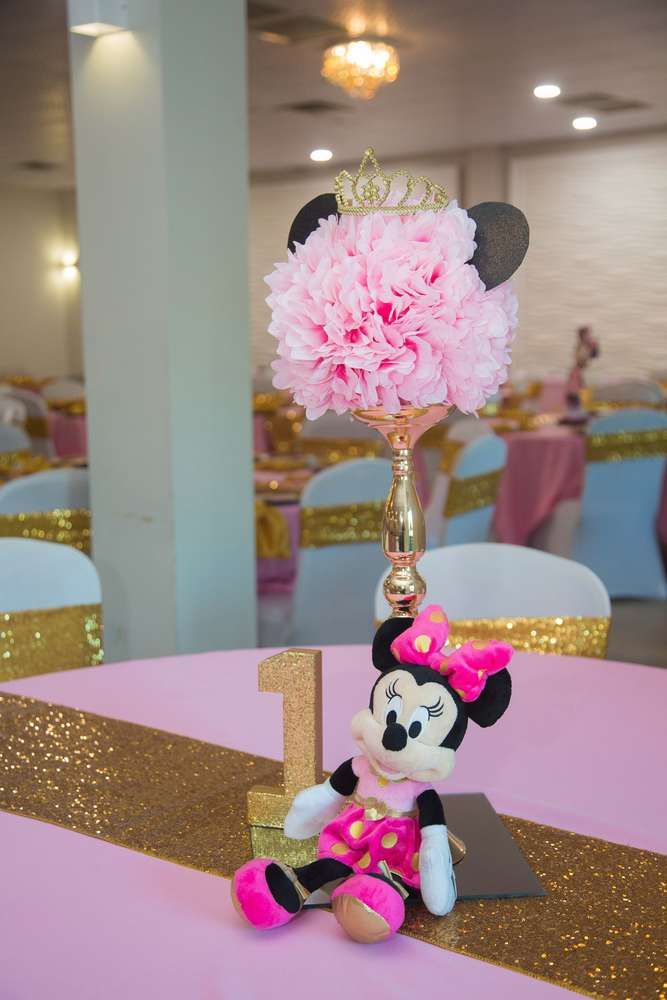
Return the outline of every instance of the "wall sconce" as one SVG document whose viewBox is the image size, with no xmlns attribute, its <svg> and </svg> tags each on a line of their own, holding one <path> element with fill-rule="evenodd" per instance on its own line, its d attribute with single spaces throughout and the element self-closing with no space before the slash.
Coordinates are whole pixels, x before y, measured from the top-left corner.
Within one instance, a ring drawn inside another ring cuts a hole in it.
<svg viewBox="0 0 667 1000">
<path fill-rule="evenodd" d="M 74 33 L 94 37 L 121 31 L 129 30 L 128 13 L 128 0 L 68 0 L 68 18 L 69 30 Z"/>
<path fill-rule="evenodd" d="M 59 263 L 63 280 L 70 281 L 79 276 L 78 257 L 76 251 L 67 251 L 62 253 Z"/>
</svg>

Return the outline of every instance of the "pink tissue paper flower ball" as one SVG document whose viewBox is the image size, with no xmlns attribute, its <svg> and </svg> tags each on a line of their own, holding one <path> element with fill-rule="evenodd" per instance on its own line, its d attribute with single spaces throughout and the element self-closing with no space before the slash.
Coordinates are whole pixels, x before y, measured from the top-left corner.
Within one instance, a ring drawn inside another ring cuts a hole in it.
<svg viewBox="0 0 667 1000">
<path fill-rule="evenodd" d="M 296 402 L 305 407 L 308 418 L 316 419 L 329 408 L 340 414 L 352 409 L 380 406 L 393 413 L 403 405 L 453 404 L 466 413 L 478 410 L 506 379 L 511 346 L 517 321 L 517 302 L 509 281 L 487 292 L 474 266 L 468 263 L 476 248 L 474 240 L 476 224 L 454 201 L 443 211 L 401 216 L 379 214 L 330 216 L 265 279 L 272 291 L 266 300 L 273 313 L 269 331 L 278 341 L 274 386 L 291 391 Z"/>
</svg>

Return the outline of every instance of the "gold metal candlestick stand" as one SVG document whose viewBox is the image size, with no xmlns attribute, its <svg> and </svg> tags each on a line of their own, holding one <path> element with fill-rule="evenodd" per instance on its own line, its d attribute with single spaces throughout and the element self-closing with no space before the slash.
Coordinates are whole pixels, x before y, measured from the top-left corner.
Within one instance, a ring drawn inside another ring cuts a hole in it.
<svg viewBox="0 0 667 1000">
<path fill-rule="evenodd" d="M 392 415 L 379 407 L 352 411 L 356 419 L 379 432 L 385 438 L 392 450 L 392 484 L 386 502 L 383 519 L 382 536 L 383 551 L 392 564 L 383 586 L 384 594 L 391 608 L 391 617 L 403 616 L 414 617 L 426 592 L 426 584 L 415 566 L 426 549 L 426 531 L 423 511 L 416 487 L 413 449 L 420 437 L 429 429 L 445 417 L 449 409 L 447 405 L 434 405 L 427 407 L 404 407 Z"/>
</svg>

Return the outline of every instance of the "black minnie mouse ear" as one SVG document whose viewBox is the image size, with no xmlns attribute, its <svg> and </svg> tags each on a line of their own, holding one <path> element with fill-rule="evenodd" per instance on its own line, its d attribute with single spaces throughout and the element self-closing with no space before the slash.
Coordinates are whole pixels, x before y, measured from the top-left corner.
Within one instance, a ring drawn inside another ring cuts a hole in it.
<svg viewBox="0 0 667 1000">
<path fill-rule="evenodd" d="M 464 703 L 468 717 L 481 727 L 488 727 L 497 722 L 507 709 L 511 698 L 511 678 L 508 669 L 504 669 L 488 677 L 484 688 L 479 698 L 472 702 Z"/>
<path fill-rule="evenodd" d="M 475 237 L 477 248 L 470 262 L 476 267 L 480 277 L 489 291 L 510 278 L 523 261 L 529 245 L 529 226 L 524 214 L 518 209 L 510 204 L 497 202 L 483 202 L 467 210 L 468 215 L 475 220 L 477 226 Z"/>
<path fill-rule="evenodd" d="M 387 619 L 377 629 L 372 646 L 372 658 L 374 666 L 382 672 L 393 669 L 398 663 L 390 648 L 393 641 L 413 624 L 414 619 L 409 617 L 396 617 Z"/>
<path fill-rule="evenodd" d="M 332 215 L 339 216 L 335 195 L 326 193 L 315 197 L 300 209 L 292 223 L 288 238 L 288 249 L 293 252 L 296 244 L 304 244 L 307 238 L 318 226 L 320 221 Z"/>
</svg>

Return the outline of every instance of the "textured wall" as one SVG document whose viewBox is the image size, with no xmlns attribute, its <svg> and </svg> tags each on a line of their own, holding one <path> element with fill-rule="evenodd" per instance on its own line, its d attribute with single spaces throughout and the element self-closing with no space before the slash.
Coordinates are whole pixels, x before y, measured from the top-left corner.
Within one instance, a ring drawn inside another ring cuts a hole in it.
<svg viewBox="0 0 667 1000">
<path fill-rule="evenodd" d="M 0 373 L 28 374 L 37 376 L 73 373 L 80 370 L 79 336 L 77 327 L 74 338 L 70 337 L 70 314 L 78 308 L 79 279 L 77 274 L 65 279 L 59 265 L 63 252 L 77 249 L 72 234 L 72 206 L 58 191 L 3 185 L 0 190 Z"/>
<path fill-rule="evenodd" d="M 667 135 L 623 140 L 587 148 L 518 157 L 511 162 L 509 198 L 526 212 L 531 228 L 531 249 L 515 281 L 520 298 L 520 331 L 514 354 L 514 372 L 542 374 L 562 374 L 571 362 L 576 325 L 590 322 L 601 341 L 602 355 L 589 369 L 591 382 L 617 377 L 650 375 L 653 370 L 667 368 Z"/>
<path fill-rule="evenodd" d="M 267 332 L 270 314 L 265 302 L 269 290 L 263 279 L 273 268 L 275 262 L 286 259 L 286 242 L 291 223 L 298 210 L 309 200 L 319 194 L 333 190 L 333 178 L 340 168 L 314 168 L 312 175 L 291 179 L 256 181 L 251 184 L 250 199 L 249 281 L 253 361 L 257 368 L 269 365 L 275 356 L 275 342 Z M 403 165 L 415 173 L 425 173 L 434 180 L 444 185 L 451 198 L 459 197 L 459 173 L 456 165 L 435 161 L 412 164 L 391 164 L 391 170 Z"/>
</svg>

